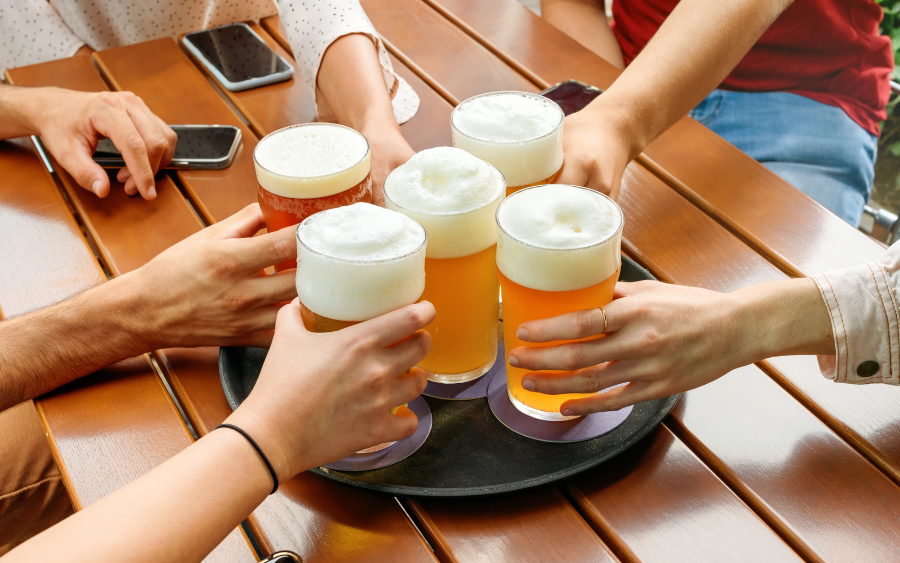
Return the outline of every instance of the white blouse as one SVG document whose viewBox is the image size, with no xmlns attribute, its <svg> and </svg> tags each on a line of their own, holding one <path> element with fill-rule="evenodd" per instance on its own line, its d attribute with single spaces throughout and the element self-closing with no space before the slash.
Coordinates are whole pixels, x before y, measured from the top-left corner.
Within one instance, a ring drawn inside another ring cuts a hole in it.
<svg viewBox="0 0 900 563">
<path fill-rule="evenodd" d="M 388 91 L 394 91 L 392 102 L 395 116 L 400 124 L 408 120 L 418 111 L 419 99 L 408 83 L 395 74 L 383 43 L 357 0 L 49 0 L 1 0 L 0 5 L 0 74 L 6 69 L 69 57 L 84 45 L 96 50 L 142 42 L 166 36 L 176 38 L 184 33 L 242 21 L 255 20 L 280 13 L 300 72 L 307 87 L 304 95 L 308 97 L 310 112 L 305 121 L 314 121 L 316 117 L 315 94 L 316 78 L 323 55 L 330 44 L 340 37 L 352 33 L 365 33 L 376 43 Z"/>
</svg>

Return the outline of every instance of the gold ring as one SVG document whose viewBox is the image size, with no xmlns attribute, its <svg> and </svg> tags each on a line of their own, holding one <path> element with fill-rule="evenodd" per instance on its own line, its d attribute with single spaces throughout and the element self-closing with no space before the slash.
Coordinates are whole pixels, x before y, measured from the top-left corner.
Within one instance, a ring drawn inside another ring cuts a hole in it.
<svg viewBox="0 0 900 563">
<path fill-rule="evenodd" d="M 604 322 L 604 326 L 603 333 L 607 332 L 608 323 L 608 319 L 607 315 L 602 307 L 599 308 L 603 316 Z"/>
</svg>

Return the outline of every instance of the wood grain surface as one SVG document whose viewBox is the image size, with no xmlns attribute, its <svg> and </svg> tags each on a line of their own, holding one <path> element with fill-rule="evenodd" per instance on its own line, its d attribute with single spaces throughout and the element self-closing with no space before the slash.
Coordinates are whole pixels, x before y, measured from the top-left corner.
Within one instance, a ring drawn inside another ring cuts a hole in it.
<svg viewBox="0 0 900 563">
<path fill-rule="evenodd" d="M 169 124 L 210 124 L 233 125 L 241 129 L 242 143 L 231 166 L 222 170 L 187 170 L 178 172 L 177 176 L 201 216 L 209 223 L 224 219 L 249 204 L 256 202 L 257 184 L 252 154 L 257 142 L 257 138 L 171 38 L 165 38 L 143 43 L 106 50 L 92 55 L 104 77 L 115 90 L 129 90 L 141 97 L 152 111 Z"/>
<path fill-rule="evenodd" d="M 866 262 L 883 254 L 883 246 L 861 233 L 691 118 L 685 117 L 648 147 L 640 160 L 647 167 L 791 275 L 804 275 Z M 569 79 L 575 79 L 607 89 L 621 72 L 593 53 L 513 0 L 479 1 L 475 0 L 374 0 L 397 9 L 396 2 L 413 5 L 424 1 L 451 21 L 455 22 L 541 88 Z M 758 213 L 761 208 L 780 209 L 783 213 Z"/>
</svg>

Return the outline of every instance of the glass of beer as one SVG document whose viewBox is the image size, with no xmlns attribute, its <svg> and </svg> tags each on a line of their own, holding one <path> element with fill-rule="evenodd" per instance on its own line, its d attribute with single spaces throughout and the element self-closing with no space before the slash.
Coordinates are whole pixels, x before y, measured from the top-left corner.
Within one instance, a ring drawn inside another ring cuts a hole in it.
<svg viewBox="0 0 900 563">
<path fill-rule="evenodd" d="M 522 190 L 507 198 L 499 207 L 496 215 L 498 231 L 497 264 L 503 296 L 504 332 L 507 360 L 511 350 L 519 346 L 540 347 L 552 346 L 572 342 L 526 343 L 517 338 L 517 329 L 526 321 L 549 318 L 571 312 L 601 307 L 611 302 L 621 267 L 620 247 L 624 217 L 618 205 L 604 194 L 586 188 L 564 185 L 543 185 Z M 568 400 L 587 397 L 591 394 L 548 395 L 526 390 L 522 387 L 522 378 L 529 370 L 510 366 L 507 361 L 507 380 L 509 399 L 521 412 L 538 419 L 556 421 L 576 418 L 560 414 L 561 405 Z"/>
<path fill-rule="evenodd" d="M 460 383 L 476 379 L 489 371 L 496 360 L 499 308 L 498 300 L 499 286 L 495 265 L 496 231 L 494 215 L 505 194 L 505 182 L 501 173 L 493 166 L 458 148 L 440 147 L 420 152 L 390 174 L 383 184 L 386 208 L 403 213 L 421 223 L 430 234 L 425 262 L 426 282 L 423 298 L 435 305 L 437 316 L 426 328 L 432 336 L 432 346 L 429 353 L 418 365 L 428 373 L 429 380 L 441 383 Z"/>
<path fill-rule="evenodd" d="M 508 196 L 525 187 L 555 182 L 563 163 L 562 137 L 564 114 L 558 104 L 540 95 L 521 92 L 493 92 L 469 98 L 457 106 L 451 115 L 452 146 L 460 148 L 498 168 L 505 178 Z"/>
<path fill-rule="evenodd" d="M 344 126 L 328 123 L 309 123 L 283 128 L 264 137 L 254 149 L 254 160 L 258 182 L 258 199 L 269 233 L 295 225 L 317 212 L 359 202 L 372 202 L 372 185 L 370 175 L 370 150 L 368 141 L 361 133 Z M 275 270 L 280 271 L 296 267 L 296 261 L 290 260 L 276 265 Z"/>
<path fill-rule="evenodd" d="M 419 301 L 425 286 L 426 231 L 420 224 L 402 214 L 366 203 L 355 204 L 320 212 L 305 219 L 299 226 L 296 234 L 298 251 L 296 281 L 298 296 L 304 307 L 302 314 L 305 327 L 312 332 L 333 332 Z M 393 443 L 385 443 L 358 453 L 368 453 L 384 449 Z"/>
</svg>

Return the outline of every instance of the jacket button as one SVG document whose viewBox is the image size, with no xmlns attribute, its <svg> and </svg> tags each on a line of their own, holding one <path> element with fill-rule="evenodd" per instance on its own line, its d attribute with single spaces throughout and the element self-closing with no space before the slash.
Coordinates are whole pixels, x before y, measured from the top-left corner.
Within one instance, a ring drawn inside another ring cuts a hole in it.
<svg viewBox="0 0 900 563">
<path fill-rule="evenodd" d="M 863 377 L 870 377 L 879 371 L 879 366 L 878 362 L 869 360 L 871 361 L 865 361 L 859 364 L 857 371 L 858 376 Z"/>
</svg>

